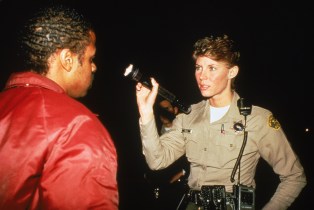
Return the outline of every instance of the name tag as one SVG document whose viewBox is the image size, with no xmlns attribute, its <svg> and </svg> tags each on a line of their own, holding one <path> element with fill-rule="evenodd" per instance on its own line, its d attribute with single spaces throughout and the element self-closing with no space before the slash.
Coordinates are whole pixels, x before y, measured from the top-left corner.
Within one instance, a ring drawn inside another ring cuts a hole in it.
<svg viewBox="0 0 314 210">
<path fill-rule="evenodd" d="M 181 133 L 192 133 L 192 129 L 182 129 Z"/>
</svg>

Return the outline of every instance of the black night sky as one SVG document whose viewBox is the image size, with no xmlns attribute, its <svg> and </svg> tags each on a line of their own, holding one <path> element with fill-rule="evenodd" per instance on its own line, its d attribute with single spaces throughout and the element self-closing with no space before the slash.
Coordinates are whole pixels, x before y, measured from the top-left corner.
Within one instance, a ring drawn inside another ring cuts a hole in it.
<svg viewBox="0 0 314 210">
<path fill-rule="evenodd" d="M 138 115 L 135 98 L 135 83 L 123 76 L 125 68 L 131 63 L 138 67 L 142 73 L 156 78 L 162 86 L 170 90 L 186 103 L 195 103 L 202 99 L 195 82 L 193 64 L 191 56 L 193 43 L 199 38 L 218 33 L 227 33 L 238 42 L 241 52 L 241 65 L 236 84 L 238 93 L 243 97 L 248 99 L 254 104 L 271 110 L 280 122 L 296 152 L 299 156 L 307 174 L 308 185 L 290 209 L 307 209 L 313 192 L 313 176 L 310 152 L 313 138 L 313 69 L 314 7 L 305 1 L 294 1 L 290 3 L 286 1 L 225 1 L 211 0 L 177 1 L 111 1 L 91 0 L 87 1 L 77 0 L 58 1 L 75 7 L 83 12 L 93 22 L 97 35 L 97 44 L 96 64 L 98 68 L 93 86 L 86 97 L 80 100 L 94 112 L 99 114 L 100 118 L 111 134 L 116 144 L 119 160 L 118 180 L 120 189 L 120 210 L 137 209 L 152 209 L 149 199 L 150 189 L 142 176 L 148 168 L 142 155 L 138 124 Z M 20 64 L 16 57 L 17 30 L 23 20 L 37 8 L 51 1 L 27 0 L 22 1 L 12 0 L 0 0 L 0 88 L 4 87 L 5 82 L 11 71 L 18 69 Z M 259 206 L 270 198 L 278 179 L 263 161 L 258 169 L 256 177 L 258 186 L 256 198 Z M 307 133 L 306 128 L 311 129 Z"/>
</svg>

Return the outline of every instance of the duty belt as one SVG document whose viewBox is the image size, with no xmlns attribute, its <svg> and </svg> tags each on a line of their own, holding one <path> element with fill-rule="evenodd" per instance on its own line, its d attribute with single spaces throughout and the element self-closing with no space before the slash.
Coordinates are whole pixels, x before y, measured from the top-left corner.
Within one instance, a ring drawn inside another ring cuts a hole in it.
<svg viewBox="0 0 314 210">
<path fill-rule="evenodd" d="M 186 198 L 188 202 L 191 202 L 195 204 L 200 207 L 203 207 L 204 210 L 209 210 L 213 209 L 218 210 L 235 210 L 235 203 L 231 193 L 229 193 L 225 191 L 225 187 L 221 185 L 218 185 L 214 186 L 206 186 L 202 187 L 202 190 L 194 190 L 190 189 L 186 194 Z"/>
<path fill-rule="evenodd" d="M 202 204 L 203 199 L 201 193 L 201 191 L 199 190 L 189 190 L 189 191 L 186 195 L 186 197 L 188 201 L 196 204 L 197 205 L 201 206 Z"/>
</svg>

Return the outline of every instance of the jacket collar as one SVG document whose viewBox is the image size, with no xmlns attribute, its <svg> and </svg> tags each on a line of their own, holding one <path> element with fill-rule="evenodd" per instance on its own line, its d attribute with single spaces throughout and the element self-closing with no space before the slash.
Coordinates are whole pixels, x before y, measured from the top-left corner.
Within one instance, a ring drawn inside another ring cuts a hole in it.
<svg viewBox="0 0 314 210">
<path fill-rule="evenodd" d="M 29 72 L 20 72 L 11 74 L 8 81 L 7 82 L 5 88 L 6 89 L 17 87 L 40 87 L 52 90 L 53 91 L 60 93 L 64 93 L 64 90 L 56 83 L 54 81 L 36 73 L 31 72 L 27 71 Z"/>
</svg>

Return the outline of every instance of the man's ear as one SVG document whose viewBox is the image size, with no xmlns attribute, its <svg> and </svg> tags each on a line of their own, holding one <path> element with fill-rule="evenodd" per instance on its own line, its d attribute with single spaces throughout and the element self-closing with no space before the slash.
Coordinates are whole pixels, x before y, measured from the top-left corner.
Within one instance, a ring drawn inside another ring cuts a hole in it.
<svg viewBox="0 0 314 210">
<path fill-rule="evenodd" d="M 73 63 L 73 53 L 68 49 L 62 49 L 59 55 L 60 61 L 62 66 L 65 70 L 69 72 L 70 71 L 71 71 Z"/>
<path fill-rule="evenodd" d="M 228 75 L 229 79 L 231 79 L 237 76 L 239 69 L 239 67 L 237 66 L 233 66 L 233 67 L 229 69 L 229 71 Z"/>
</svg>

